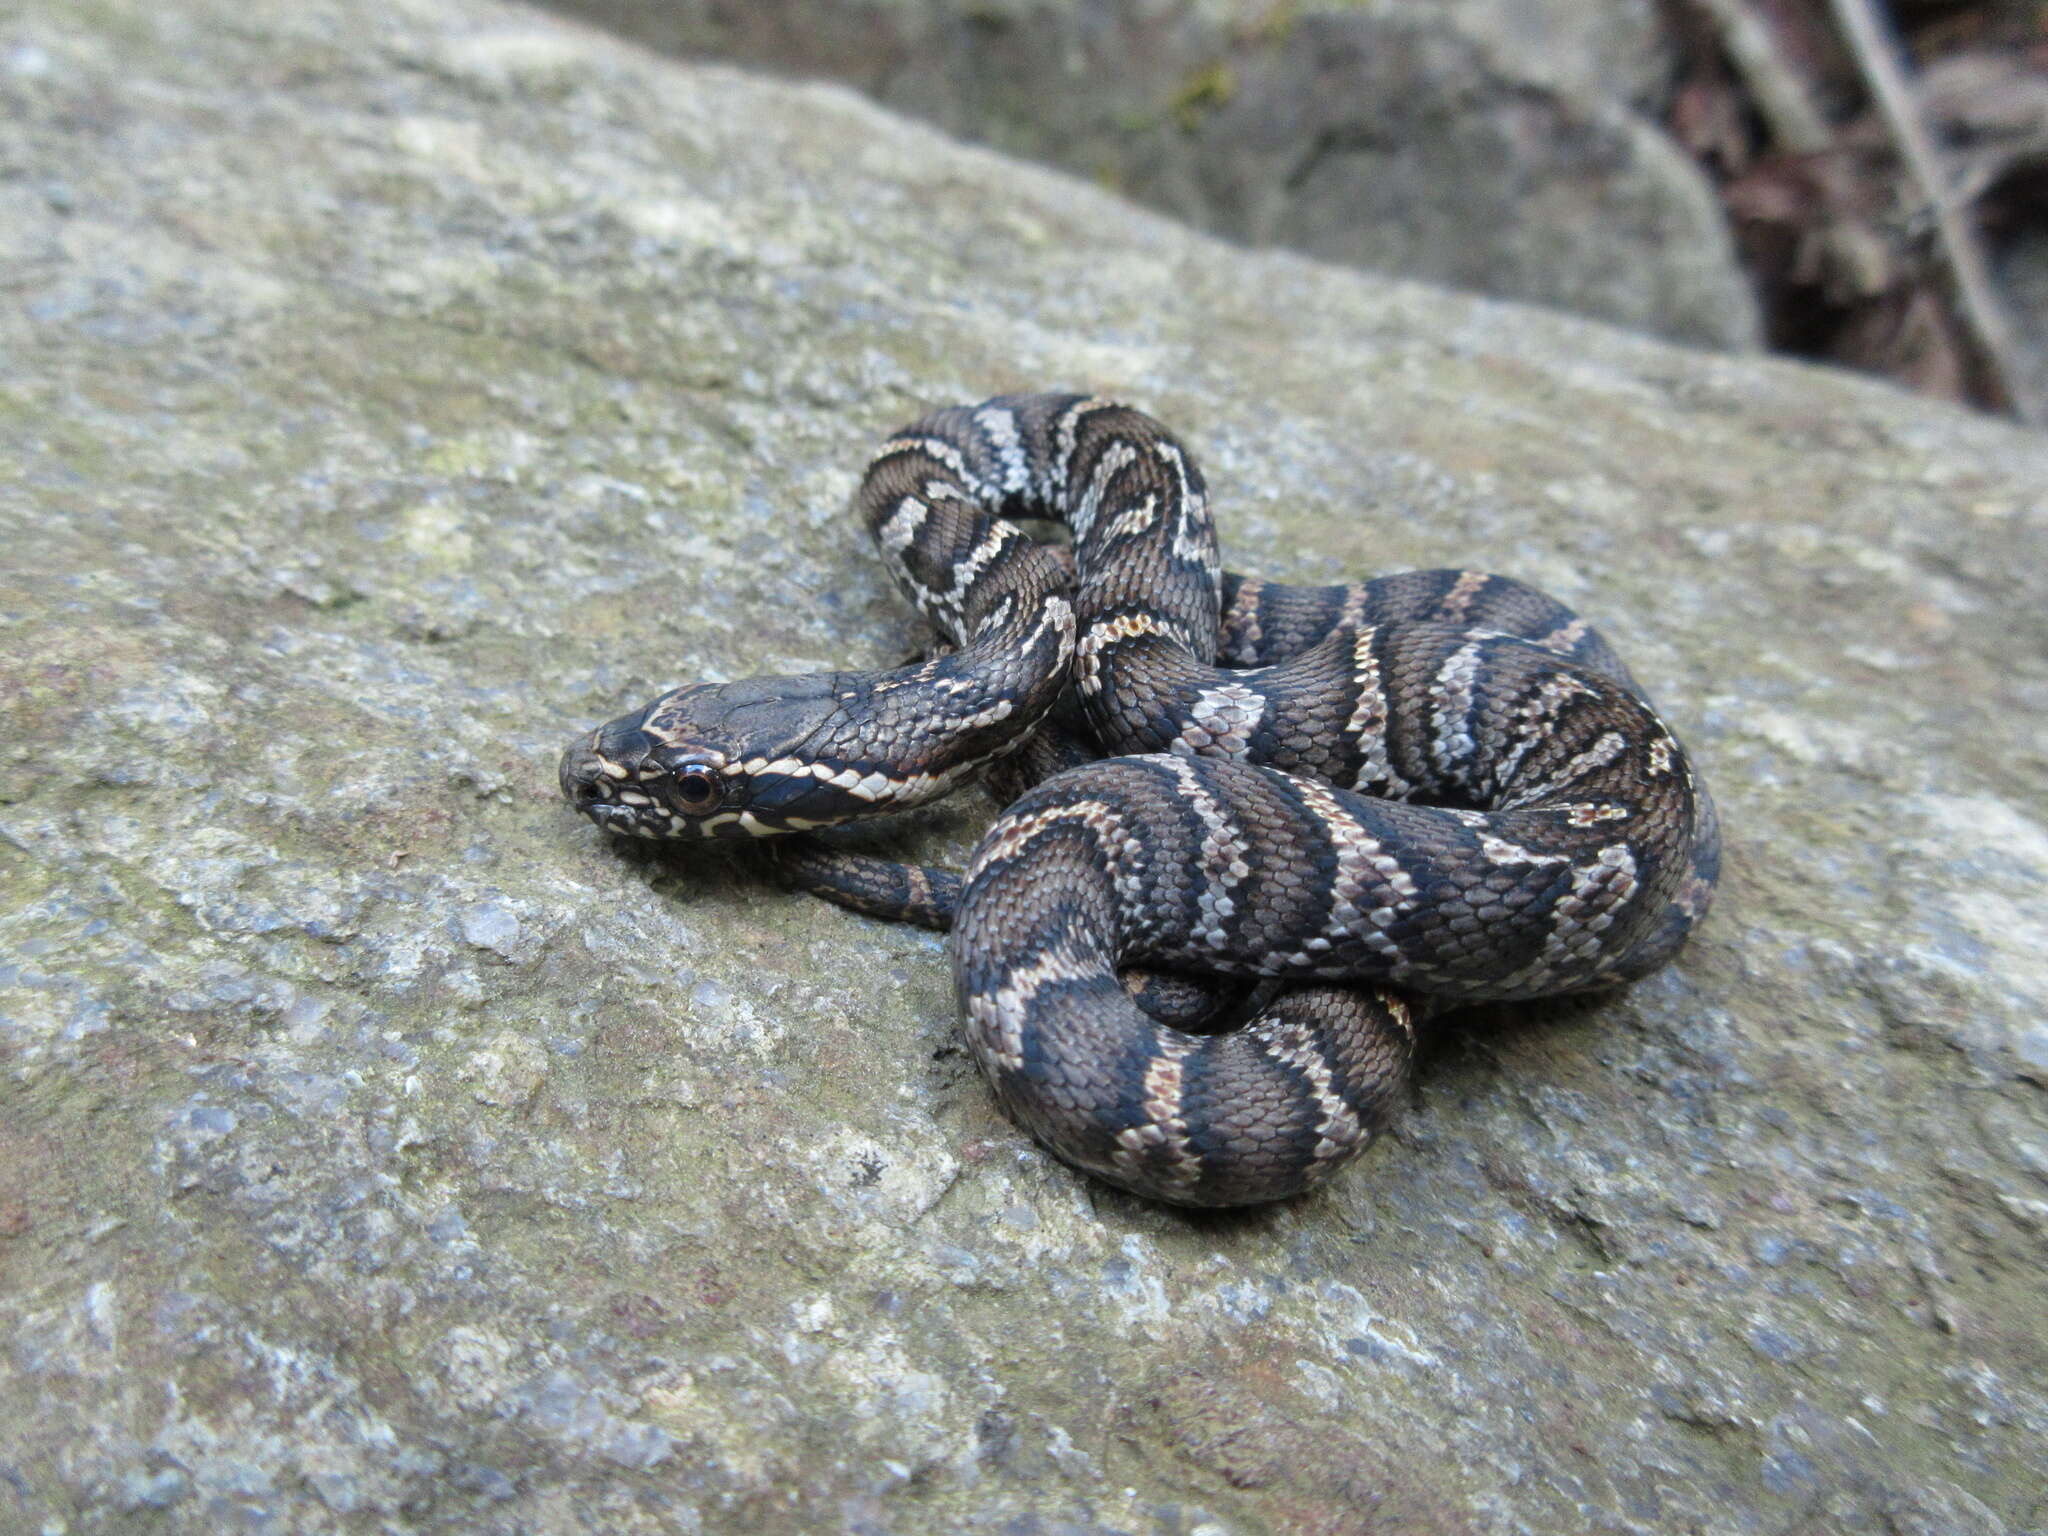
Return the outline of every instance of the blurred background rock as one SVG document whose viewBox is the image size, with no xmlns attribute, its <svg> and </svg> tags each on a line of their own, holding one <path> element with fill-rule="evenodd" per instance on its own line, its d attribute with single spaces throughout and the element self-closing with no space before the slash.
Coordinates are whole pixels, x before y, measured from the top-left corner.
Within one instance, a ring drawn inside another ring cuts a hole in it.
<svg viewBox="0 0 2048 1536">
<path fill-rule="evenodd" d="M 1673 339 L 1732 350 L 1760 345 L 1886 374 L 1918 390 L 2038 419 L 2048 387 L 2048 7 L 2027 0 L 1496 0 L 548 0 L 551 5 L 667 51 L 840 80 L 958 135 L 1072 169 L 1192 223 L 1247 243 L 1286 245 L 1329 260 L 1573 311 Z M 1865 14 L 1900 65 L 1907 107 L 1926 130 L 1940 181 L 1917 172 L 1872 71 L 1847 35 L 1849 12 Z M 1958 205 L 1945 230 L 1932 208 L 1938 194 Z"/>
</svg>

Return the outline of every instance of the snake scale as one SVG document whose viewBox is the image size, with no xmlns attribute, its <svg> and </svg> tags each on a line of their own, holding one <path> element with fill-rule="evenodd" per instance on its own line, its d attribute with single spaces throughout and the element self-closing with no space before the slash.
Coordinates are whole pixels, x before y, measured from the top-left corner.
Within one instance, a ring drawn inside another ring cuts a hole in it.
<svg viewBox="0 0 2048 1536">
<path fill-rule="evenodd" d="M 996 819 L 960 879 L 856 856 L 809 837 L 784 844 L 798 880 L 845 905 L 952 929 L 950 948 L 966 1036 L 1004 1109 L 1063 1159 L 1143 1195 L 1189 1205 L 1235 1205 L 1283 1197 L 1324 1179 L 1389 1121 L 1428 1013 L 1461 1000 L 1525 998 L 1622 984 L 1668 961 L 1706 911 L 1719 863 L 1715 813 L 1684 752 L 1597 630 L 1556 601 L 1515 580 L 1463 570 L 1412 572 L 1345 587 L 1293 587 L 1223 573 L 1202 477 L 1186 450 L 1151 417 L 1111 400 L 1046 393 L 938 410 L 890 438 L 869 464 L 855 502 L 896 580 L 953 648 L 906 668 L 686 685 L 572 743 L 560 765 L 564 795 L 607 832 L 649 838 L 733 838 L 810 830 L 928 802 L 987 769 L 1032 785 Z M 1249 1021 L 1219 1033 L 1168 1023 L 1176 975 L 1274 978 Z M 1071 533 L 1071 554 L 1028 536 L 1016 519 L 1053 519 Z M 1158 1002 L 1128 972 L 1159 972 Z M 1072 733 L 1113 757 L 1087 762 Z"/>
</svg>

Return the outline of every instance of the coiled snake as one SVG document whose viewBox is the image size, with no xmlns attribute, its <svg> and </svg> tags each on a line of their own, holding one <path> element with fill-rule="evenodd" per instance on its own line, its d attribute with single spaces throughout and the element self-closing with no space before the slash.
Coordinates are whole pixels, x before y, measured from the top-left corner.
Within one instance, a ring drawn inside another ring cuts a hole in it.
<svg viewBox="0 0 2048 1536">
<path fill-rule="evenodd" d="M 897 581 L 955 649 L 912 667 L 684 686 L 578 740 L 560 764 L 564 795 L 608 832 L 651 838 L 726 838 L 804 831 L 928 802 L 993 764 L 1026 781 L 1066 750 L 1043 722 L 1071 683 L 1061 714 L 1114 758 L 1057 771 L 1009 805 L 974 850 L 963 883 L 799 841 L 786 862 L 810 888 L 865 911 L 953 928 L 950 946 L 967 1038 L 1004 1108 L 1062 1158 L 1144 1195 L 1198 1206 L 1283 1197 L 1326 1177 L 1386 1123 L 1407 1072 L 1420 1020 L 1442 1001 L 1521 998 L 1621 984 L 1668 961 L 1707 909 L 1720 855 L 1714 812 L 1682 749 L 1598 633 L 1561 604 L 1511 579 L 1458 570 L 1407 573 L 1349 587 L 1290 587 L 1222 574 L 1201 474 L 1173 436 L 1134 408 L 1084 396 L 1034 394 L 939 410 L 889 439 L 870 464 L 855 501 Z M 1155 1018 L 1177 994 L 1169 975 L 1153 1002 L 1118 973 L 1140 965 L 1169 973 L 1290 979 L 1247 1024 L 1201 1035 Z M 1012 518 L 1056 519 L 1072 533 L 1072 560 L 1017 528 Z"/>
</svg>

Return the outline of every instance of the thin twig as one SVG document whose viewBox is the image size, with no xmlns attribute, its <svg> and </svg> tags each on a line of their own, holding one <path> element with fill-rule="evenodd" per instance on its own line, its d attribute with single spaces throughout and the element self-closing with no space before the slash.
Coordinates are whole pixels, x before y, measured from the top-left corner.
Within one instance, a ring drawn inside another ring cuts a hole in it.
<svg viewBox="0 0 2048 1536">
<path fill-rule="evenodd" d="M 1695 0 L 1718 32 L 1722 49 L 1744 82 L 1775 143 L 1790 154 L 1819 154 L 1833 145 L 1833 135 L 1800 76 L 1783 61 L 1768 26 L 1741 0 Z"/>
<path fill-rule="evenodd" d="M 1819 159 L 1837 148 L 1836 138 L 1804 77 L 1783 55 L 1772 27 L 1750 7 L 1749 0 L 1694 0 L 1717 31 L 1723 53 L 1739 77 L 1764 124 L 1775 151 L 1786 156 Z M 1825 293 L 1836 302 L 1854 305 L 1873 299 L 1893 286 L 1895 267 L 1888 242 L 1868 221 L 1843 208 L 1830 205 L 1803 237 L 1802 266 L 1811 253 Z"/>
<path fill-rule="evenodd" d="M 1953 277 L 1961 315 L 2019 420 L 2040 426 L 2048 417 L 2027 380 L 2011 324 L 1991 279 L 1989 267 L 1963 205 L 1957 199 L 1952 178 L 1944 171 L 1908 84 L 1893 36 L 1867 0 L 1831 0 L 1833 11 L 1908 170 L 1933 212 L 1938 243 Z"/>
</svg>

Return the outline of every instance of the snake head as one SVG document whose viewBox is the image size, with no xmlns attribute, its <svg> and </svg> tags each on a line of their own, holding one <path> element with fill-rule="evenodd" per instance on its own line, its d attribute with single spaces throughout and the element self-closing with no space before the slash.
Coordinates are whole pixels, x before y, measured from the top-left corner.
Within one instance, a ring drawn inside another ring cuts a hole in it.
<svg viewBox="0 0 2048 1536">
<path fill-rule="evenodd" d="M 833 739 L 844 734 L 847 704 L 857 696 L 858 681 L 847 674 L 827 673 L 687 685 L 610 722 L 572 744 L 560 760 L 560 785 L 569 803 L 609 833 L 653 839 L 737 838 L 806 830 L 892 807 L 877 802 L 874 779 L 832 755 Z"/>
</svg>

